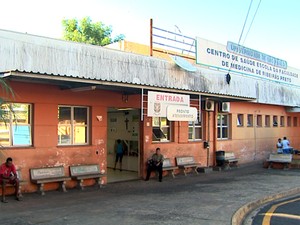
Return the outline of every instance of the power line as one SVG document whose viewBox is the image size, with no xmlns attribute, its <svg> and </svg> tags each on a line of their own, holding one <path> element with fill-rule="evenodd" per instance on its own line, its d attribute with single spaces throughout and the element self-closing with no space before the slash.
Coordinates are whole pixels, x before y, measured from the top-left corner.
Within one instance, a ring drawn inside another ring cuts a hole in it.
<svg viewBox="0 0 300 225">
<path fill-rule="evenodd" d="M 238 43 L 239 45 L 244 31 L 245 26 L 247 22 L 248 17 L 252 4 L 253 0 L 251 0 L 248 10 L 244 23 L 241 34 L 240 33 L 240 37 Z"/>
<path fill-rule="evenodd" d="M 260 0 L 255 12 L 254 16 L 253 17 L 250 25 L 245 37 L 243 43 L 243 45 L 245 41 L 252 26 L 254 20 L 256 16 L 256 15 L 261 3 L 261 0 Z"/>
<path fill-rule="evenodd" d="M 239 46 L 242 37 L 243 35 L 244 29 L 248 19 L 249 13 L 250 12 L 253 0 L 251 0 L 248 10 L 244 23 L 239 39 L 238 44 Z M 230 64 L 228 71 L 226 75 L 226 80 L 229 85 L 230 83 L 231 78 L 230 73 L 231 69 L 231 65 Z M 231 64 L 233 61 L 232 59 Z"/>
</svg>

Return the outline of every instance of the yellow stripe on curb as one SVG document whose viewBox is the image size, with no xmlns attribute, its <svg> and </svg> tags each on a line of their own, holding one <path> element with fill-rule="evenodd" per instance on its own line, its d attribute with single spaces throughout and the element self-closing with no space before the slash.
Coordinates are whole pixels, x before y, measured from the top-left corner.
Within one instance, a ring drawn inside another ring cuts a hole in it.
<svg viewBox="0 0 300 225">
<path fill-rule="evenodd" d="M 289 214 L 279 213 L 274 213 L 270 214 L 267 213 L 263 214 L 258 214 L 261 215 L 266 215 L 274 217 L 277 217 L 288 218 L 300 220 L 300 216 L 298 215 Z"/>
<path fill-rule="evenodd" d="M 298 186 L 297 188 L 293 188 L 279 193 L 263 197 L 263 198 L 249 202 L 244 205 L 238 209 L 236 211 L 233 215 L 231 219 L 231 225 L 241 225 L 248 214 L 255 209 L 256 209 L 260 206 L 264 205 L 272 201 L 279 199 L 286 198 L 290 196 L 299 195 L 300 193 L 300 189 Z"/>
<path fill-rule="evenodd" d="M 275 214 L 274 211 L 280 206 L 293 202 L 300 200 L 300 198 L 295 198 L 297 199 L 294 199 L 287 201 L 282 202 L 272 206 L 265 214 L 264 219 L 263 217 L 262 225 L 270 225 L 270 221 L 272 216 L 278 215 L 279 214 Z M 296 216 L 294 215 L 289 215 L 292 216 Z M 300 219 L 300 216 L 298 216 L 299 217 Z M 283 213 L 282 215 L 284 215 Z M 286 215 L 288 215 L 287 213 Z"/>
</svg>

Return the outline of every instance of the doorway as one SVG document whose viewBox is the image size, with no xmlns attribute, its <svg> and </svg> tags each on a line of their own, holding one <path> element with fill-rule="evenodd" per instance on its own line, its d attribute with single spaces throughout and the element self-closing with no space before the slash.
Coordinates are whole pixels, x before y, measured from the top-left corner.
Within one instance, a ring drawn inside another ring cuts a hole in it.
<svg viewBox="0 0 300 225">
<path fill-rule="evenodd" d="M 107 179 L 108 183 L 124 181 L 133 180 L 139 178 L 139 172 L 140 150 L 140 109 L 123 109 L 109 108 L 108 111 L 107 150 Z M 120 167 L 120 163 L 118 162 L 115 169 L 116 149 L 118 139 L 120 140 L 123 147 L 124 152 L 122 162 L 122 168 Z"/>
</svg>

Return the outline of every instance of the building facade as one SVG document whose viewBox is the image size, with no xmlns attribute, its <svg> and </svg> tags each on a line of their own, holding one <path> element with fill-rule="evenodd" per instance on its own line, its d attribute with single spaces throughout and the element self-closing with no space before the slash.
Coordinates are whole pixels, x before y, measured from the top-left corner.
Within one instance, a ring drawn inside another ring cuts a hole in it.
<svg viewBox="0 0 300 225">
<path fill-rule="evenodd" d="M 215 165 L 216 150 L 233 151 L 241 163 L 264 160 L 275 148 L 277 138 L 287 136 L 295 149 L 299 147 L 299 113 L 293 112 L 295 107 L 300 106 L 299 89 L 293 86 L 232 74 L 230 84 L 226 82 L 224 72 L 200 67 L 194 72 L 184 70 L 168 60 L 133 53 L 19 33 L 0 30 L 0 76 L 12 87 L 13 95 L 2 90 L 1 95 L 7 102 L 1 106 L 8 111 L 1 121 L 0 158 L 3 162 L 8 157 L 12 157 L 15 163 L 22 172 L 23 179 L 30 181 L 29 168 L 64 165 L 67 175 L 69 165 L 98 163 L 104 173 L 114 166 L 116 140 L 121 138 L 125 151 L 123 169 L 136 172 L 137 179 L 145 176 L 146 161 L 153 153 L 156 147 L 160 147 L 164 156 L 170 158 L 175 165 L 175 156 L 192 156 L 205 167 Z M 168 120 L 165 114 L 158 116 L 150 114 L 151 100 L 156 99 L 156 106 L 178 106 L 177 99 L 182 99 L 185 104 L 198 110 L 196 121 Z M 28 182 L 23 191 L 32 192 L 36 190 L 36 186 Z M 69 181 L 67 187 L 75 187 L 75 182 Z M 209 149 L 204 143 L 209 142 Z M 88 185 L 94 181 L 86 181 Z M 54 184 L 48 188 L 56 188 Z"/>
</svg>

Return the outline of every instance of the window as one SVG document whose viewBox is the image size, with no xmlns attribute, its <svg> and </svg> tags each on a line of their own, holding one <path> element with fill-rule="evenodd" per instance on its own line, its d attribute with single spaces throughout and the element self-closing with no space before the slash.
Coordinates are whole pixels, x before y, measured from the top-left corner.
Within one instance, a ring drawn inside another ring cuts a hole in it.
<svg viewBox="0 0 300 225">
<path fill-rule="evenodd" d="M 298 126 L 298 119 L 299 118 L 295 117 L 293 119 L 293 126 L 296 127 Z"/>
<path fill-rule="evenodd" d="M 244 115 L 242 114 L 238 114 L 237 117 L 237 126 L 240 127 L 244 126 Z"/>
<path fill-rule="evenodd" d="M 253 127 L 253 115 L 252 114 L 248 114 L 247 117 L 247 126 L 249 127 Z"/>
<path fill-rule="evenodd" d="M 217 138 L 220 139 L 228 139 L 229 137 L 229 115 L 227 114 L 218 114 L 217 119 Z"/>
<path fill-rule="evenodd" d="M 285 126 L 284 121 L 284 116 L 281 116 L 280 119 L 280 126 L 283 127 Z"/>
<path fill-rule="evenodd" d="M 273 127 L 277 127 L 278 125 L 278 117 L 277 116 L 273 116 Z"/>
<path fill-rule="evenodd" d="M 256 126 L 258 127 L 262 127 L 262 115 L 257 115 Z"/>
<path fill-rule="evenodd" d="M 89 109 L 88 107 L 72 106 L 59 106 L 58 109 L 58 145 L 79 145 L 88 144 L 89 136 L 89 126 L 88 119 Z"/>
<path fill-rule="evenodd" d="M 290 127 L 291 127 L 291 116 L 288 116 L 287 119 L 287 126 Z"/>
<path fill-rule="evenodd" d="M 265 127 L 270 127 L 270 117 L 271 116 L 267 115 L 265 117 Z"/>
<path fill-rule="evenodd" d="M 189 135 L 188 139 L 191 141 L 201 140 L 202 138 L 202 128 L 201 121 L 199 121 L 198 119 L 195 121 L 189 122 L 189 132 L 188 136 Z"/>
<path fill-rule="evenodd" d="M 8 104 L 2 104 L 1 109 L 3 113 L 0 120 L 0 145 L 8 147 L 19 146 L 32 146 L 31 121 L 31 104 L 15 103 L 10 103 Z"/>
<path fill-rule="evenodd" d="M 153 117 L 152 120 L 152 141 L 157 142 L 163 142 L 170 141 L 171 134 L 170 129 L 170 121 L 165 117 Z"/>
</svg>

